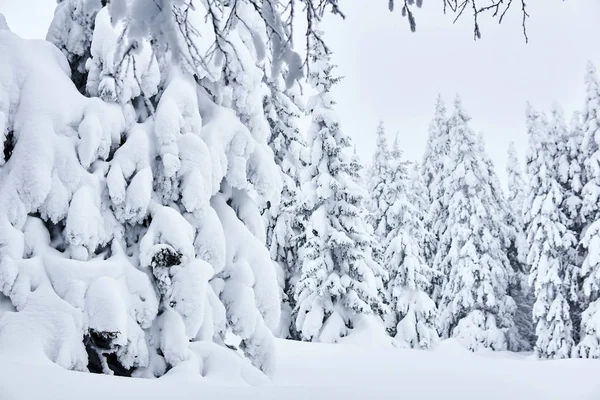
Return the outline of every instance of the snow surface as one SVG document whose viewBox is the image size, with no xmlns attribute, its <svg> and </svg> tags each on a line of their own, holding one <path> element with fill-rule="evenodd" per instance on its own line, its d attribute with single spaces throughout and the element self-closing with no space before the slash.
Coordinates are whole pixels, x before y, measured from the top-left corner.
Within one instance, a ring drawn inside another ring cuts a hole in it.
<svg viewBox="0 0 600 400">
<path fill-rule="evenodd" d="M 273 383 L 250 387 L 237 386 L 229 382 L 192 378 L 188 375 L 175 375 L 170 373 L 159 379 L 125 378 L 66 371 L 55 365 L 44 366 L 23 364 L 0 354 L 0 396 L 2 400 L 45 399 L 77 400 L 134 399 L 227 399 L 335 399 L 447 399 L 476 400 L 524 399 L 563 400 L 567 399 L 592 400 L 600 398 L 600 383 L 597 378 L 600 373 L 600 362 L 577 359 L 550 361 L 538 361 L 522 354 L 495 352 L 475 354 L 466 351 L 454 340 L 445 340 L 437 351 L 423 351 L 391 348 L 383 345 L 377 348 L 351 344 L 324 344 L 277 340 L 278 361 Z"/>
</svg>

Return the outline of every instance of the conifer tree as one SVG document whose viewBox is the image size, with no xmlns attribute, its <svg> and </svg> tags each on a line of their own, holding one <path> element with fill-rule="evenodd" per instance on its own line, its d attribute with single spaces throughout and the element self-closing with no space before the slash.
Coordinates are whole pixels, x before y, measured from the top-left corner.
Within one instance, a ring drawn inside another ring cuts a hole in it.
<svg viewBox="0 0 600 400">
<path fill-rule="evenodd" d="M 282 300 L 282 318 L 278 334 L 283 337 L 288 337 L 291 324 L 291 311 L 294 307 L 293 294 L 293 288 L 298 278 L 299 272 L 298 245 L 304 228 L 304 221 L 300 220 L 298 211 L 300 195 L 301 179 L 306 162 L 306 145 L 298 126 L 302 105 L 298 105 L 300 96 L 297 92 L 297 83 L 286 89 L 285 84 L 286 70 L 267 80 L 269 92 L 264 99 L 264 111 L 270 126 L 269 144 L 274 154 L 283 185 L 280 202 L 276 204 L 268 203 L 263 213 L 267 226 L 266 244 L 270 251 L 271 258 L 276 262 L 278 266 Z"/>
<path fill-rule="evenodd" d="M 443 278 L 448 274 L 443 268 L 443 260 L 437 257 L 438 242 L 446 228 L 445 224 L 447 215 L 442 184 L 445 178 L 444 174 L 446 170 L 443 165 L 449 154 L 449 128 L 445 105 L 440 95 L 437 96 L 434 116 L 429 126 L 429 134 L 423 161 L 421 174 L 427 191 L 428 209 L 425 218 L 425 227 L 431 239 L 424 249 L 425 262 L 433 267 L 435 275 L 432 289 L 432 299 L 439 305 Z"/>
<path fill-rule="evenodd" d="M 407 170 L 408 164 L 402 160 L 401 153 L 396 139 L 392 153 L 393 182 L 395 187 L 395 200 L 389 209 L 387 220 L 391 228 L 385 242 L 384 264 L 389 274 L 388 295 L 390 302 L 390 317 L 388 321 L 388 330 L 401 346 L 415 348 L 428 349 L 436 346 L 439 340 L 436 328 L 437 312 L 435 305 L 428 295 L 434 270 L 424 262 L 424 246 L 427 240 L 423 213 L 424 207 L 422 200 L 423 192 L 418 191 L 424 187 L 418 183 L 418 177 L 409 175 Z"/>
<path fill-rule="evenodd" d="M 489 178 L 489 196 L 498 211 L 498 215 L 503 215 L 503 222 L 500 226 L 499 237 L 510 266 L 508 273 L 509 278 L 507 294 L 515 301 L 516 308 L 514 317 L 515 329 L 507 330 L 508 349 L 512 351 L 521 351 L 530 350 L 533 345 L 531 341 L 533 333 L 531 311 L 532 297 L 529 301 L 529 310 L 526 297 L 528 292 L 526 281 L 526 256 L 524 249 L 519 249 L 520 245 L 525 248 L 526 244 L 521 242 L 525 239 L 523 231 L 519 229 L 519 225 L 502 189 L 493 164 L 486 151 L 483 133 L 479 132 L 478 139 L 479 152 L 486 167 Z M 522 304 L 517 306 L 517 298 Z M 525 279 L 525 285 L 522 284 Z"/>
<path fill-rule="evenodd" d="M 385 215 L 390 205 L 386 196 L 386 187 L 390 182 L 391 177 L 390 154 L 383 122 L 381 120 L 377 126 L 376 135 L 376 145 L 372 163 L 369 169 L 369 183 L 367 188 L 371 196 L 370 207 L 371 213 L 370 217 L 375 234 L 378 238 L 382 238 L 386 236 L 388 230 L 386 226 Z"/>
<path fill-rule="evenodd" d="M 0 287 L 18 311 L 1 320 L 0 342 L 28 354 L 41 355 L 66 368 L 147 377 L 160 376 L 169 371 L 233 375 L 246 384 L 264 381 L 248 361 L 265 373 L 272 373 L 274 358 L 273 332 L 279 323 L 280 303 L 275 270 L 265 245 L 266 235 L 260 209 L 268 202 L 277 204 L 282 182 L 268 140 L 270 129 L 263 107 L 263 72 L 258 65 L 268 52 L 280 54 L 269 39 L 272 27 L 251 4 L 238 2 L 235 10 L 207 3 L 155 2 L 152 8 L 144 1 L 108 3 L 85 0 L 60 1 L 48 37 L 63 54 L 51 45 L 26 42 L 9 33 L 2 35 L 3 45 L 23 51 L 11 51 L 1 65 L 0 79 L 24 80 L 0 110 L 8 124 L 2 128 L 4 143 L 3 189 L 0 194 Z M 234 369 L 218 370 L 219 360 L 227 360 Z M 233 24 L 221 32 L 220 21 L 230 17 Z M 44 67 L 36 64 L 30 54 L 38 54 Z M 27 282 L 40 283 L 32 293 Z M 27 341 L 15 333 L 27 331 Z M 42 86 L 25 83 L 49 82 Z"/>
<path fill-rule="evenodd" d="M 508 194 L 507 198 L 509 209 L 507 216 L 509 225 L 513 227 L 514 233 L 508 248 L 508 256 L 514 275 L 509 288 L 509 293 L 516 303 L 515 324 L 524 343 L 524 349 L 532 348 L 535 343 L 535 335 L 533 324 L 532 308 L 533 304 L 533 293 L 528 283 L 529 268 L 527 264 L 527 239 L 524 231 L 523 216 L 523 209 L 526 186 L 525 180 L 522 174 L 521 165 L 513 142 L 510 141 L 506 169 L 508 180 Z"/>
<path fill-rule="evenodd" d="M 514 301 L 507 293 L 511 271 L 503 237 L 505 233 L 505 215 L 490 183 L 497 179 L 486 163 L 486 158 L 481 152 L 481 146 L 468 124 L 470 118 L 463 112 L 461 101 L 457 98 L 450 124 L 450 154 L 445 165 L 448 177 L 443 181 L 444 199 L 448 211 L 447 227 L 440 239 L 438 256 L 444 263 L 443 268 L 449 272 L 443 286 L 440 304 L 440 330 L 444 338 L 455 337 L 469 349 L 473 351 L 483 348 L 502 350 L 512 347 L 511 341 L 514 336 L 514 325 L 513 318 L 515 307 Z"/>
<path fill-rule="evenodd" d="M 385 307 L 383 300 L 383 282 L 386 272 L 372 259 L 371 250 L 373 239 L 365 222 L 366 202 L 365 193 L 357 184 L 359 172 L 348 151 L 351 139 L 341 131 L 330 89 L 340 79 L 333 76 L 333 66 L 330 61 L 330 56 L 319 39 L 311 36 L 310 69 L 309 82 L 317 93 L 309 99 L 308 107 L 312 120 L 308 136 L 311 157 L 307 172 L 308 178 L 303 186 L 304 198 L 302 212 L 306 214 L 307 225 L 306 229 L 307 239 L 302 249 L 303 261 L 301 275 L 295 289 L 295 327 L 305 341 L 335 342 L 350 333 L 357 317 L 363 314 L 381 315 Z"/>
<path fill-rule="evenodd" d="M 585 257 L 581 267 L 582 291 L 581 339 L 576 350 L 576 355 L 585 358 L 600 358 L 600 328 L 598 322 L 600 318 L 600 84 L 594 65 L 590 62 L 587 67 L 585 79 L 586 91 L 586 100 L 581 119 L 583 135 L 582 151 L 584 159 L 584 179 L 585 185 L 582 192 L 582 215 L 585 225 L 584 233 L 581 239 L 581 244 L 585 251 Z"/>
<path fill-rule="evenodd" d="M 409 193 L 411 194 L 414 205 L 419 211 L 420 219 L 422 223 L 423 231 L 422 230 L 423 242 L 421 248 L 424 260 L 427 263 L 426 252 L 430 249 L 434 248 L 435 244 L 434 236 L 427 225 L 427 214 L 430 208 L 428 192 L 421 171 L 421 166 L 419 162 L 411 162 L 407 167 L 409 170 Z M 431 295 L 433 288 L 433 283 L 439 279 L 436 272 L 431 265 L 426 264 L 431 268 L 431 277 L 428 290 L 428 294 Z M 399 154 L 398 148 L 396 139 L 394 143 L 394 149 L 393 154 Z"/>
<path fill-rule="evenodd" d="M 581 127 L 579 123 L 579 114 L 575 113 L 571 121 L 570 127 L 566 124 L 564 114 L 560 106 L 556 103 L 552 105 L 551 134 L 557 141 L 557 166 L 558 180 L 562 187 L 563 199 L 560 206 L 562 214 L 566 217 L 565 225 L 567 232 L 564 237 L 565 250 L 563 254 L 564 262 L 567 268 L 566 282 L 568 286 L 568 300 L 573 328 L 573 339 L 576 344 L 579 340 L 579 329 L 581 320 L 580 289 L 580 269 L 583 259 L 580 254 L 579 243 L 583 230 L 583 221 L 581 213 L 582 201 L 581 197 L 583 185 L 582 181 L 583 159 L 581 149 L 583 138 Z"/>
<path fill-rule="evenodd" d="M 527 156 L 527 169 L 528 184 L 524 207 L 524 220 L 529 248 L 528 261 L 530 268 L 529 283 L 533 286 L 535 298 L 533 314 L 537 337 L 535 351 L 539 358 L 568 358 L 573 348 L 573 329 L 568 301 L 570 290 L 568 264 L 563 256 L 567 250 L 565 236 L 570 234 L 566 228 L 567 216 L 560 210 L 563 199 L 563 189 L 559 181 L 556 160 L 558 155 L 556 130 L 552 129 L 545 116 L 528 105 L 527 112 L 527 126 L 529 138 L 529 146 Z"/>
</svg>

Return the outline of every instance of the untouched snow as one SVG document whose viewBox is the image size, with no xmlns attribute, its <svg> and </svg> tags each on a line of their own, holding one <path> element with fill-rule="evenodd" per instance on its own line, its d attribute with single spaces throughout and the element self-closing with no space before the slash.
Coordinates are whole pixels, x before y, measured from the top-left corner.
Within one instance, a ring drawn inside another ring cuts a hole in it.
<svg viewBox="0 0 600 400">
<path fill-rule="evenodd" d="M 537 361 L 522 354 L 506 353 L 475 354 L 467 352 L 453 340 L 444 341 L 439 349 L 433 352 L 390 348 L 386 346 L 377 348 L 346 344 L 323 344 L 294 342 L 279 340 L 277 344 L 278 367 L 271 386 L 250 387 L 230 386 L 206 380 L 202 381 L 168 374 L 162 378 L 150 380 L 97 375 L 66 371 L 54 365 L 42 366 L 28 365 L 0 356 L 0 399 L 6 400 L 40 399 L 81 400 L 129 399 L 133 398 L 156 399 L 174 398 L 179 400 L 188 399 L 295 399 L 405 399 L 434 400 L 442 399 L 479 400 L 521 399 L 560 400 L 566 399 L 593 400 L 600 398 L 600 384 L 597 378 L 600 373 L 600 362 L 588 360 Z"/>
</svg>

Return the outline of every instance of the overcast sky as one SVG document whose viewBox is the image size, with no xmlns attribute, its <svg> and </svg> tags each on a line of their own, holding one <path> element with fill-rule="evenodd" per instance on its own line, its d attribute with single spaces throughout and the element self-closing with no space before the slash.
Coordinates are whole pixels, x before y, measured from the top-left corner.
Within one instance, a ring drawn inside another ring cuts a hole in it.
<svg viewBox="0 0 600 400">
<path fill-rule="evenodd" d="M 339 66 L 337 73 L 345 77 L 334 91 L 343 128 L 354 138 L 360 155 L 366 162 L 370 161 L 374 146 L 375 129 L 380 119 L 384 121 L 390 140 L 399 131 L 402 148 L 409 159 L 421 159 L 437 93 L 441 93 L 450 109 L 456 93 L 460 93 L 465 109 L 472 118 L 472 127 L 485 133 L 487 149 L 503 182 L 506 153 L 509 141 L 514 140 L 523 158 L 527 141 L 524 118 L 525 103 L 529 101 L 538 108 L 548 109 L 554 100 L 564 107 L 568 119 L 575 109 L 580 109 L 584 100 L 583 78 L 587 61 L 592 60 L 600 69 L 600 0 L 527 0 L 531 17 L 528 21 L 529 44 L 525 44 L 520 25 L 520 6 L 511 10 L 506 21 L 500 26 L 493 20 L 482 18 L 482 39 L 474 42 L 471 15 L 467 14 L 454 26 L 450 15 L 443 16 L 441 0 L 424 0 L 423 9 L 416 11 L 417 33 L 411 33 L 399 10 L 390 13 L 384 0 L 341 0 L 340 4 L 348 18 L 327 17 L 324 26 L 327 42 L 334 52 L 333 61 Z M 55 0 L 0 0 L 0 12 L 4 13 L 12 30 L 27 38 L 44 38 L 55 6 Z"/>
</svg>

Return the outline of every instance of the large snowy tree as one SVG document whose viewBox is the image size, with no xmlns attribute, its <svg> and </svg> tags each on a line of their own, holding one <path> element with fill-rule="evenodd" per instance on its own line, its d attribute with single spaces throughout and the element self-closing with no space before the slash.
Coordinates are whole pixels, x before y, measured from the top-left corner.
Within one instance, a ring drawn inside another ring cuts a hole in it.
<svg viewBox="0 0 600 400">
<path fill-rule="evenodd" d="M 504 240 L 506 220 L 502 207 L 494 193 L 491 182 L 496 179 L 481 152 L 481 145 L 468 123 L 470 119 L 463 110 L 461 101 L 457 98 L 450 124 L 450 152 L 446 164 L 447 176 L 443 182 L 444 200 L 447 205 L 447 227 L 440 238 L 438 256 L 448 274 L 443 284 L 440 302 L 440 330 L 443 338 L 455 337 L 469 349 L 475 351 L 482 348 L 504 350 L 513 346 L 511 342 L 515 329 L 513 319 L 515 307 L 513 299 L 507 294 L 511 271 Z"/>
<path fill-rule="evenodd" d="M 308 108 L 312 118 L 308 139 L 310 150 L 310 163 L 308 169 L 308 178 L 303 186 L 304 195 L 303 208 L 307 221 L 306 231 L 307 239 L 302 249 L 303 264 L 301 276 L 296 286 L 295 295 L 296 304 L 295 315 L 296 328 L 303 340 L 334 342 L 349 334 L 359 315 L 364 314 L 380 314 L 384 311 L 383 294 L 384 270 L 372 259 L 371 252 L 373 241 L 365 222 L 366 200 L 364 190 L 357 185 L 358 172 L 356 163 L 352 163 L 352 156 L 349 152 L 350 138 L 341 131 L 331 95 L 332 86 L 339 80 L 332 75 L 333 66 L 319 38 L 311 37 L 311 51 L 309 81 L 317 93 L 309 99 Z"/>
<path fill-rule="evenodd" d="M 198 374 L 223 374 L 253 383 L 261 376 L 228 348 L 236 348 L 265 373 L 272 372 L 274 351 L 272 330 L 279 324 L 280 300 L 275 269 L 265 245 L 266 235 L 260 211 L 267 203 L 279 204 L 281 177 L 268 142 L 271 130 L 262 102 L 267 89 L 259 63 L 269 51 L 293 75 L 298 75 L 299 59 L 274 45 L 282 23 L 244 1 L 215 8 L 214 4 L 160 1 L 149 7 L 145 1 L 103 3 L 84 0 L 60 1 L 48 37 L 63 53 L 49 44 L 23 41 L 5 29 L 0 34 L 3 57 L 0 85 L 5 101 L 0 101 L 4 152 L 0 196 L 1 252 L 0 273 L 1 303 L 10 303 L 16 312 L 3 312 L 0 321 L 0 348 L 53 361 L 66 368 L 141 376 L 160 376 L 173 369 Z M 217 367 L 229 362 L 227 369 Z"/>
<path fill-rule="evenodd" d="M 537 338 L 535 350 L 539 358 L 566 358 L 570 356 L 574 344 L 573 337 L 573 329 L 568 301 L 571 288 L 568 277 L 572 275 L 564 256 L 572 240 L 572 235 L 567 229 L 567 216 L 560 210 L 564 197 L 563 189 L 560 183 L 557 169 L 558 143 L 559 138 L 555 136 L 556 129 L 552 129 L 545 115 L 535 110 L 528 104 L 526 120 L 529 138 L 529 146 L 527 156 L 527 174 L 528 184 L 524 207 L 524 220 L 529 248 L 528 261 L 530 268 L 530 284 L 534 287 L 535 300 L 533 312 Z"/>
</svg>

